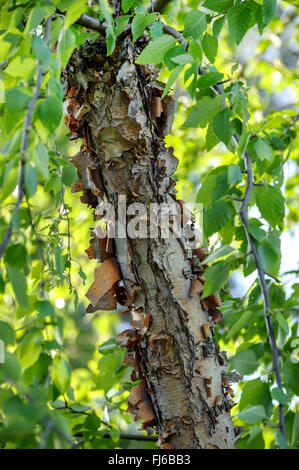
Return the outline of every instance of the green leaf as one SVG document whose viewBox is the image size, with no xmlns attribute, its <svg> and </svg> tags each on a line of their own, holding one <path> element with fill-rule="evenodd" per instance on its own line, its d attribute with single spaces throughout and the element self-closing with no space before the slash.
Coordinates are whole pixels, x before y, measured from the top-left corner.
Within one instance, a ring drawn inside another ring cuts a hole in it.
<svg viewBox="0 0 299 470">
<path fill-rule="evenodd" d="M 263 268 L 266 272 L 275 276 L 278 272 L 280 264 L 280 253 L 275 244 L 270 241 L 269 238 L 265 238 L 259 243 L 257 251 L 262 264 Z"/>
<path fill-rule="evenodd" d="M 281 388 L 277 387 L 271 390 L 271 392 L 272 398 L 279 402 L 279 403 L 283 405 L 287 405 L 288 403 L 288 399 L 287 397 Z"/>
<path fill-rule="evenodd" d="M 14 330 L 9 324 L 5 322 L 0 320 L 0 340 L 2 340 L 5 344 L 6 346 L 10 344 L 13 345 L 15 341 L 15 334 Z"/>
<path fill-rule="evenodd" d="M 297 443 L 299 439 L 299 412 L 297 411 L 296 410 L 293 422 L 292 432 L 291 439 L 291 444 L 293 445 Z"/>
<path fill-rule="evenodd" d="M 41 24 L 41 23 L 46 16 L 48 16 L 55 11 L 55 6 L 48 3 L 46 7 L 46 8 L 41 6 L 37 6 L 32 9 L 27 20 L 26 25 L 26 31 L 30 32 L 31 31 Z"/>
<path fill-rule="evenodd" d="M 71 371 L 69 363 L 62 357 L 60 357 L 56 356 L 53 362 L 52 375 L 53 380 L 55 384 L 60 392 L 62 394 L 66 393 L 69 386 L 70 385 Z"/>
<path fill-rule="evenodd" d="M 197 82 L 197 87 L 200 89 L 209 87 L 215 85 L 220 81 L 221 81 L 224 75 L 224 74 L 216 72 L 210 72 L 200 77 Z"/>
<path fill-rule="evenodd" d="M 203 128 L 210 122 L 221 108 L 221 103 L 224 99 L 223 95 L 213 98 L 206 96 L 199 100 L 191 110 L 186 120 L 182 126 L 184 128 L 190 127 L 191 128 L 196 128 L 199 126 Z"/>
<path fill-rule="evenodd" d="M 236 334 L 240 332 L 241 329 L 247 326 L 254 316 L 254 313 L 246 310 L 245 312 L 241 313 L 241 315 L 237 320 L 231 327 L 228 333 L 228 338 L 233 338 Z"/>
<path fill-rule="evenodd" d="M 37 189 L 37 175 L 34 167 L 28 162 L 26 162 L 25 165 L 25 187 L 26 191 L 30 194 L 30 196 L 34 195 Z"/>
<path fill-rule="evenodd" d="M 32 154 L 32 159 L 35 164 L 38 171 L 47 181 L 49 178 L 49 160 L 47 148 L 40 142 L 39 141 L 37 148 L 35 148 Z"/>
<path fill-rule="evenodd" d="M 206 0 L 203 5 L 204 7 L 216 12 L 221 13 L 229 9 L 233 6 L 234 2 L 234 0 Z"/>
<path fill-rule="evenodd" d="M 274 229 L 282 220 L 284 216 L 284 198 L 280 190 L 277 188 L 268 184 L 263 185 L 265 186 L 260 186 L 256 187 L 256 201 L 258 208 L 261 213 L 262 217 L 268 221 Z"/>
<path fill-rule="evenodd" d="M 231 210 L 229 206 L 225 200 L 221 200 L 214 203 L 207 208 L 204 212 L 203 216 L 203 220 L 204 234 L 207 239 L 214 233 L 220 230 L 228 221 L 233 215 Z"/>
<path fill-rule="evenodd" d="M 62 172 L 62 181 L 65 185 L 69 186 L 75 182 L 78 179 L 76 167 L 73 164 L 69 163 L 67 165 L 63 167 Z"/>
<path fill-rule="evenodd" d="M 289 327 L 288 323 L 285 318 L 282 314 L 283 313 L 279 312 L 277 313 L 276 313 L 275 317 L 280 327 L 285 334 L 286 335 L 290 334 L 289 333 Z"/>
<path fill-rule="evenodd" d="M 234 131 L 231 124 L 229 119 L 231 114 L 229 110 L 226 108 L 221 111 L 214 117 L 213 124 L 213 130 L 215 134 L 218 138 L 221 141 L 225 143 L 225 145 L 229 145 L 230 142 L 233 135 Z"/>
<path fill-rule="evenodd" d="M 110 338 L 110 339 L 103 343 L 98 347 L 98 351 L 102 354 L 106 354 L 110 353 L 116 349 L 118 348 L 115 338 Z"/>
<path fill-rule="evenodd" d="M 39 113 L 39 117 L 44 127 L 49 130 L 50 134 L 54 132 L 58 126 L 61 120 L 62 116 L 62 105 L 60 101 L 56 97 L 52 96 L 48 96 L 40 103 L 38 111 Z"/>
<path fill-rule="evenodd" d="M 258 241 L 261 242 L 266 236 L 266 232 L 259 227 L 260 223 L 256 222 L 256 219 L 251 219 L 248 226 L 249 233 Z"/>
<path fill-rule="evenodd" d="M 7 110 L 15 113 L 22 110 L 26 108 L 30 100 L 30 96 L 25 88 L 21 86 L 20 86 L 16 88 L 10 88 L 12 89 L 6 91 L 5 101 Z"/>
<path fill-rule="evenodd" d="M 173 47 L 177 40 L 169 35 L 164 35 L 157 38 L 153 41 L 148 44 L 139 56 L 135 62 L 137 64 L 160 64 L 163 60 L 166 53 L 171 47 Z"/>
<path fill-rule="evenodd" d="M 221 32 L 223 27 L 226 20 L 226 16 L 225 15 L 219 18 L 215 21 L 214 22 L 212 28 L 213 35 L 218 38 Z"/>
<path fill-rule="evenodd" d="M 273 408 L 272 400 L 268 383 L 263 382 L 259 378 L 246 382 L 246 383 L 242 390 L 242 395 L 239 404 L 239 409 L 242 410 L 250 406 L 261 405 L 264 407 L 267 416 L 271 416 Z"/>
<path fill-rule="evenodd" d="M 216 136 L 214 132 L 213 133 L 212 125 L 210 124 L 207 129 L 206 136 L 206 147 L 208 152 L 214 148 L 219 142 L 219 140 Z"/>
<path fill-rule="evenodd" d="M 198 10 L 191 10 L 186 16 L 183 33 L 185 37 L 189 38 L 190 37 L 194 39 L 198 39 L 202 37 L 204 32 L 205 32 L 207 26 L 206 19 L 206 14 Z"/>
<path fill-rule="evenodd" d="M 72 3 L 70 7 L 67 10 L 67 12 L 65 18 L 65 25 L 66 29 L 68 27 L 76 21 L 85 11 L 87 6 L 86 5 L 86 1 L 84 0 L 76 0 L 76 1 Z"/>
<path fill-rule="evenodd" d="M 274 154 L 272 148 L 266 143 L 264 139 L 258 138 L 256 142 L 254 144 L 254 149 L 256 153 L 258 159 L 262 160 L 260 161 L 266 160 L 270 162 L 273 158 Z"/>
<path fill-rule="evenodd" d="M 50 316 L 54 314 L 54 308 L 49 300 L 41 300 L 36 302 L 34 306 L 34 307 L 39 313 L 39 317 L 41 317 Z"/>
<path fill-rule="evenodd" d="M 146 15 L 143 13 L 137 13 L 134 17 L 132 23 L 132 28 L 133 42 L 135 42 L 143 33 L 147 26 L 155 20 L 156 15 L 157 14 L 153 13 Z"/>
<path fill-rule="evenodd" d="M 231 361 L 233 366 L 240 374 L 245 375 L 249 375 L 253 373 L 258 367 L 259 366 L 259 362 L 253 349 L 249 348 L 248 349 L 237 352 L 237 354 L 231 358 Z"/>
<path fill-rule="evenodd" d="M 240 5 L 234 7 L 230 9 L 227 15 L 229 28 L 231 34 L 235 40 L 237 44 L 239 44 L 248 30 L 250 26 L 252 13 L 250 9 L 246 8 L 243 4 L 238 4 Z"/>
<path fill-rule="evenodd" d="M 137 0 L 122 0 L 121 5 L 122 3 L 122 8 L 125 14 L 126 13 L 137 3 Z"/>
<path fill-rule="evenodd" d="M 72 29 L 73 28 L 63 28 L 61 31 L 58 42 L 57 50 L 57 54 L 60 61 L 64 68 L 67 64 L 76 45 L 76 36 Z"/>
<path fill-rule="evenodd" d="M 218 41 L 216 37 L 206 33 L 202 41 L 202 45 L 203 51 L 205 55 L 211 63 L 214 63 L 217 55 L 218 49 Z"/>
<path fill-rule="evenodd" d="M 24 310 L 28 309 L 29 303 L 28 304 L 27 289 L 27 283 L 26 278 L 22 272 L 18 269 L 12 266 L 8 265 L 7 266 L 7 272 L 9 279 L 12 284 L 13 289 L 16 299 L 19 304 Z"/>
<path fill-rule="evenodd" d="M 228 168 L 228 183 L 231 185 L 235 185 L 242 181 L 242 174 L 239 166 L 234 164 L 230 164 Z"/>
<path fill-rule="evenodd" d="M 5 255 L 5 262 L 14 267 L 21 269 L 25 267 L 27 262 L 27 252 L 25 247 L 21 244 L 16 244 L 7 248 Z"/>
<path fill-rule="evenodd" d="M 27 368 L 34 364 L 42 351 L 42 345 L 41 347 L 42 337 L 40 331 L 35 329 L 25 334 L 21 341 L 18 351 L 18 355 L 20 363 L 23 368 Z"/>
<path fill-rule="evenodd" d="M 290 359 L 288 359 L 284 362 L 283 367 L 283 369 L 282 369 L 284 376 L 286 386 L 290 388 L 290 390 L 298 396 L 299 396 L 299 379 L 298 381 L 299 373 L 299 362 L 292 363 Z"/>
<path fill-rule="evenodd" d="M 206 280 L 204 286 L 204 290 L 202 296 L 204 298 L 219 291 L 224 285 L 228 278 L 230 268 L 230 264 L 225 261 L 221 261 L 214 264 L 210 267 L 205 270 L 204 276 Z"/>
<path fill-rule="evenodd" d="M 262 8 L 262 12 L 263 22 L 264 27 L 268 25 L 274 16 L 276 11 L 276 0 L 263 0 Z"/>
<path fill-rule="evenodd" d="M 233 248 L 227 245 L 223 245 L 210 254 L 204 261 L 205 264 L 209 264 L 210 262 L 215 261 L 215 260 L 226 256 L 236 250 L 233 249 Z"/>
<path fill-rule="evenodd" d="M 264 406 L 258 405 L 237 414 L 238 418 L 250 424 L 254 424 L 267 418 L 266 417 Z"/>
<path fill-rule="evenodd" d="M 48 67 L 51 61 L 51 52 L 49 47 L 48 47 L 43 39 L 39 37 L 34 37 L 32 40 L 32 48 L 35 55 L 40 62 L 46 67 Z"/>
<path fill-rule="evenodd" d="M 173 69 L 170 75 L 166 85 L 163 92 L 161 99 L 163 99 L 167 94 L 172 86 L 178 78 L 180 74 L 184 68 L 184 65 L 180 65 Z"/>
</svg>

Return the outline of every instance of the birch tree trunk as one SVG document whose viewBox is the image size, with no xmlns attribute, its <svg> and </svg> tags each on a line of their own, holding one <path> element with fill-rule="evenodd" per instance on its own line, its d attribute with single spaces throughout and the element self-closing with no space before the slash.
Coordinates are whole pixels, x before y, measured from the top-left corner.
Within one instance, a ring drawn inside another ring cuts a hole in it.
<svg viewBox="0 0 299 470">
<path fill-rule="evenodd" d="M 87 293 L 90 303 L 87 311 L 110 310 L 121 304 L 131 311 L 133 329 L 122 333 L 118 337 L 119 345 L 127 347 L 124 363 L 134 367 L 133 380 L 141 379 L 140 384 L 133 388 L 129 400 L 129 409 L 142 419 L 143 427 L 150 431 L 153 427 L 159 436 L 159 443 L 162 448 L 211 449 L 233 448 L 234 431 L 230 416 L 231 407 L 229 378 L 225 373 L 227 363 L 214 341 L 213 328 L 221 313 L 214 308 L 219 304 L 217 295 L 201 301 L 203 249 L 186 249 L 185 241 L 174 237 L 162 238 L 160 227 L 155 238 L 103 237 L 99 228 L 92 230 L 91 246 L 87 251 L 88 256 L 102 263 L 95 271 L 95 280 Z M 74 160 L 80 178 L 74 190 L 84 192 L 81 201 L 94 208 L 95 220 L 101 218 L 102 204 L 108 202 L 113 205 L 117 220 L 119 216 L 119 196 L 126 197 L 126 204 L 141 203 L 149 210 L 151 204 L 172 203 L 182 205 L 176 200 L 174 182 L 171 177 L 178 163 L 170 148 L 165 148 L 164 137 L 169 132 L 175 109 L 173 98 L 167 96 L 161 101 L 163 87 L 157 80 L 157 71 L 154 67 L 138 66 L 133 63 L 142 49 L 142 39 L 134 46 L 129 38 L 121 38 L 112 56 L 106 57 L 105 41 L 101 39 L 91 44 L 87 43 L 74 52 L 65 72 L 65 83 L 68 100 L 68 123 L 72 138 L 83 137 L 82 149 Z"/>
</svg>

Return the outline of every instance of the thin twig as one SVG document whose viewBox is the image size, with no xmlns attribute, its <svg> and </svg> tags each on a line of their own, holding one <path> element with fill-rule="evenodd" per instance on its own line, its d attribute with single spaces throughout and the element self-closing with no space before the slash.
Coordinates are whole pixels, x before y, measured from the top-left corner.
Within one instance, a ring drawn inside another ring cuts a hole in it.
<svg viewBox="0 0 299 470">
<path fill-rule="evenodd" d="M 28 105 L 23 128 L 20 151 L 22 157 L 20 162 L 20 166 L 18 184 L 18 198 L 13 210 L 13 213 L 3 239 L 0 245 L 0 260 L 1 260 L 12 233 L 13 222 L 14 218 L 18 213 L 25 194 L 24 184 L 25 180 L 25 172 L 26 154 L 28 147 L 29 137 L 32 118 L 35 105 L 40 96 L 40 92 L 41 88 L 44 69 L 43 64 L 38 68 L 34 93 Z M 45 34 L 44 39 L 46 44 L 48 44 L 50 39 L 52 17 L 50 17 L 46 20 L 45 27 Z"/>
</svg>

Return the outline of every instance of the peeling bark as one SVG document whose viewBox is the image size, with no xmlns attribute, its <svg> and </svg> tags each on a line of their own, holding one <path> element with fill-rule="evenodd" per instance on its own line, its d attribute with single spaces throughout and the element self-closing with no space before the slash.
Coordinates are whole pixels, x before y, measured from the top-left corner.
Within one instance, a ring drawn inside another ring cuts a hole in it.
<svg viewBox="0 0 299 470">
<path fill-rule="evenodd" d="M 129 409 L 136 414 L 136 419 L 142 418 L 144 429 L 156 428 L 161 448 L 211 449 L 233 448 L 234 432 L 230 416 L 231 401 L 228 394 L 233 392 L 229 386 L 230 377 L 225 376 L 227 361 L 224 353 L 220 353 L 213 336 L 213 326 L 221 320 L 221 313 L 215 308 L 221 304 L 218 294 L 201 301 L 205 255 L 202 249 L 188 250 L 184 240 L 161 238 L 160 232 L 156 238 L 102 238 L 101 228 L 92 230 L 91 245 L 86 254 L 103 265 L 96 269 L 95 282 L 86 294 L 91 302 L 87 312 L 114 308 L 117 301 L 131 312 L 133 329 L 117 335 L 119 344 L 126 347 L 125 364 L 135 367 L 132 376 L 134 380 L 141 379 L 140 384 L 133 388 L 129 400 Z M 182 201 L 176 201 L 174 181 L 171 177 L 176 168 L 177 161 L 170 148 L 165 148 L 164 136 L 170 132 L 175 106 L 173 98 L 168 96 L 161 100 L 163 85 L 157 81 L 157 70 L 153 67 L 138 66 L 133 63 L 141 51 L 143 39 L 139 40 L 138 47 L 125 38 L 118 45 L 112 56 L 106 57 L 105 41 L 101 39 L 92 44 L 87 43 L 74 52 L 65 72 L 65 84 L 68 101 L 68 123 L 72 138 L 83 137 L 83 146 L 74 160 L 80 178 L 73 190 L 83 192 L 81 201 L 94 208 L 95 220 L 101 218 L 101 204 L 106 201 L 112 203 L 118 215 L 118 196 L 125 195 L 128 203 L 143 203 L 148 209 L 151 203 L 174 201 L 180 206 Z"/>
</svg>

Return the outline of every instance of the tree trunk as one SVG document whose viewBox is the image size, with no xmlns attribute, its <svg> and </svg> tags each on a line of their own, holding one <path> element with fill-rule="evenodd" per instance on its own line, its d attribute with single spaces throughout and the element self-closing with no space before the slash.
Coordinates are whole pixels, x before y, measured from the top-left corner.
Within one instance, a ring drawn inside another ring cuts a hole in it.
<svg viewBox="0 0 299 470">
<path fill-rule="evenodd" d="M 155 428 L 162 448 L 211 449 L 233 447 L 234 431 L 230 416 L 231 401 L 228 395 L 231 391 L 225 371 L 227 363 L 224 354 L 220 354 L 213 336 L 213 327 L 219 318 L 219 312 L 214 308 L 218 302 L 216 295 L 204 300 L 204 309 L 200 298 L 203 250 L 186 248 L 185 240 L 173 237 L 163 238 L 159 227 L 155 237 L 133 238 L 109 237 L 101 238 L 101 229 L 92 230 L 91 246 L 87 251 L 88 256 L 102 263 L 95 271 L 95 281 L 87 293 L 90 303 L 87 312 L 116 308 L 116 303 L 124 305 L 131 311 L 133 329 L 118 335 L 118 344 L 126 346 L 125 364 L 134 366 L 133 380 L 141 379 L 140 384 L 133 388 L 129 400 L 129 409 L 142 419 L 144 429 Z M 65 73 L 66 92 L 69 100 L 68 111 L 68 123 L 71 130 L 71 138 L 83 137 L 82 149 L 74 160 L 79 176 L 75 190 L 84 192 L 81 200 L 95 209 L 95 219 L 100 219 L 103 201 L 113 205 L 118 220 L 120 207 L 118 196 L 126 196 L 126 204 L 141 203 L 149 210 L 150 204 L 173 203 L 179 207 L 181 203 L 176 201 L 174 185 L 171 175 L 175 170 L 177 161 L 171 150 L 165 148 L 163 138 L 170 129 L 174 111 L 174 100 L 170 97 L 161 98 L 163 87 L 158 81 L 155 67 L 138 66 L 134 63 L 142 48 L 142 39 L 134 46 L 128 38 L 121 38 L 112 56 L 106 57 L 105 41 L 101 39 L 92 44 L 86 43 L 74 53 Z"/>
</svg>

